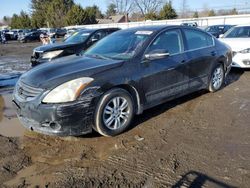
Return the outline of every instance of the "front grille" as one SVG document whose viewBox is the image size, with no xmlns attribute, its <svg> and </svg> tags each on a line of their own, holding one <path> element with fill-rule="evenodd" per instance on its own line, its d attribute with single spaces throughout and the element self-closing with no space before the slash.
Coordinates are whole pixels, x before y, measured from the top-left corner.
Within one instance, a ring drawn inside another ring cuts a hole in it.
<svg viewBox="0 0 250 188">
<path fill-rule="evenodd" d="M 36 97 L 41 94 L 43 90 L 40 88 L 36 88 L 28 85 L 20 81 L 17 85 L 16 90 L 17 95 L 21 98 L 27 100 L 29 99 L 30 100 Z"/>
</svg>

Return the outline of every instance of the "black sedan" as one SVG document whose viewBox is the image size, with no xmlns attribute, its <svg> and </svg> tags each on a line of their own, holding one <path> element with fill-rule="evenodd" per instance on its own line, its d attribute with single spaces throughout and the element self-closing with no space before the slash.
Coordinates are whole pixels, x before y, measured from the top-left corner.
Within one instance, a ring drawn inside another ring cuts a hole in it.
<svg viewBox="0 0 250 188">
<path fill-rule="evenodd" d="M 22 75 L 15 87 L 13 101 L 17 109 L 19 119 L 26 128 L 45 134 L 60 135 L 80 135 L 91 132 L 92 128 L 104 136 L 114 136 L 123 132 L 130 127 L 134 114 L 141 114 L 144 110 L 198 90 L 206 89 L 213 93 L 222 87 L 226 76 L 231 69 L 232 53 L 229 48 L 209 34 L 199 29 L 182 26 L 152 26 L 134 28 L 118 31 L 101 40 L 85 52 L 84 56 L 70 56 L 56 60 L 52 63 L 47 63 L 34 68 Z"/>
<path fill-rule="evenodd" d="M 234 26 L 235 25 L 214 25 L 210 26 L 209 25 L 206 29 L 205 27 L 205 31 L 213 35 L 217 38 L 221 37 L 219 36 L 221 35 L 228 31 L 228 30 Z"/>
<path fill-rule="evenodd" d="M 31 31 L 33 32 L 26 33 L 26 34 L 21 36 L 19 39 L 20 42 L 24 43 L 29 42 L 40 41 L 40 35 L 45 33 L 41 31 Z"/>
<path fill-rule="evenodd" d="M 32 67 L 36 66 L 36 65 L 44 63 L 53 60 L 57 58 L 74 54 L 78 54 L 90 47 L 92 45 L 99 40 L 112 33 L 120 29 L 118 28 L 104 28 L 102 29 L 88 29 L 77 31 L 71 36 L 61 43 L 58 43 L 41 46 L 38 47 L 33 50 L 33 54 L 31 57 L 31 63 Z"/>
</svg>

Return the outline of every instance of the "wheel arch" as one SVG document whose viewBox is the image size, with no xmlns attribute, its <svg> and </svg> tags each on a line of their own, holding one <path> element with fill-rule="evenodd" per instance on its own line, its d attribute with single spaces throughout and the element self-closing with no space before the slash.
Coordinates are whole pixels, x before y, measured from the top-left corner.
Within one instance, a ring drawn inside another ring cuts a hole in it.
<svg viewBox="0 0 250 188">
<path fill-rule="evenodd" d="M 117 85 L 109 89 L 120 88 L 126 90 L 132 97 L 133 101 L 135 101 L 134 106 L 135 104 L 135 112 L 136 114 L 140 114 L 144 111 L 143 110 L 141 103 L 141 99 L 139 93 L 135 87 L 128 84 L 119 84 L 121 85 Z"/>
<path fill-rule="evenodd" d="M 222 64 L 224 71 L 226 72 L 227 65 L 226 67 L 227 59 L 228 58 L 224 55 L 223 55 L 221 56 L 217 59 L 216 63 Z"/>
</svg>

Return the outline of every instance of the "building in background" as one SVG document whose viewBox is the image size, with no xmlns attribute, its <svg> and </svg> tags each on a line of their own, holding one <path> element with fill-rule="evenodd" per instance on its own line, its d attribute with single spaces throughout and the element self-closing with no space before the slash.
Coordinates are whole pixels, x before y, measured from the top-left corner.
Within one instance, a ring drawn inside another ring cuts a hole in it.
<svg viewBox="0 0 250 188">
<path fill-rule="evenodd" d="M 103 24 L 118 23 L 125 23 L 129 22 L 128 16 L 126 15 L 116 15 L 114 16 L 110 16 L 109 18 L 105 19 L 97 19 L 98 23 L 99 24 Z"/>
</svg>

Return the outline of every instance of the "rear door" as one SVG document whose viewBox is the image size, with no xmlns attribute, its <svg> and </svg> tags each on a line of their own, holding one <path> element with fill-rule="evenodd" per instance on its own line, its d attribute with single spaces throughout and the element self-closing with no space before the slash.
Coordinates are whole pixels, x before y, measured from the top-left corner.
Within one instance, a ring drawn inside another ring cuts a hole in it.
<svg viewBox="0 0 250 188">
<path fill-rule="evenodd" d="M 214 40 L 213 37 L 206 33 L 198 30 L 185 28 L 183 30 L 185 42 L 185 50 L 187 58 L 187 62 L 189 78 L 190 78 L 189 85 L 189 89 L 194 90 L 196 90 L 205 87 L 207 83 L 210 72 L 211 66 L 213 61 L 215 61 L 217 52 L 214 44 Z"/>
<path fill-rule="evenodd" d="M 170 29 L 172 30 L 163 31 L 159 36 L 155 38 L 146 51 L 145 54 L 148 54 L 158 52 L 168 52 L 169 56 L 164 57 L 160 59 L 148 60 L 148 62 L 141 63 L 141 68 L 143 75 L 141 82 L 145 95 L 148 104 L 157 102 L 161 101 L 166 98 L 175 96 L 175 95 L 180 93 L 188 87 L 188 81 L 187 70 L 184 63 L 185 57 L 183 53 L 183 43 L 181 31 L 178 29 Z"/>
</svg>

